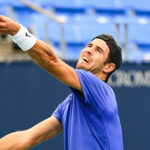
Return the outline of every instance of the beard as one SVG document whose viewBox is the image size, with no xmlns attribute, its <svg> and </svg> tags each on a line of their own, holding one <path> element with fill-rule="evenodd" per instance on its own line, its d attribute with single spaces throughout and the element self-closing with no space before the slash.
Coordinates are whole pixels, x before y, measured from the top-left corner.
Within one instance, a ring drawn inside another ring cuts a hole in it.
<svg viewBox="0 0 150 150">
<path fill-rule="evenodd" d="M 77 63 L 76 68 L 77 69 L 81 69 L 87 71 L 88 71 L 94 74 L 98 73 L 98 70 L 95 68 L 90 68 L 84 65 L 80 64 Z"/>
</svg>

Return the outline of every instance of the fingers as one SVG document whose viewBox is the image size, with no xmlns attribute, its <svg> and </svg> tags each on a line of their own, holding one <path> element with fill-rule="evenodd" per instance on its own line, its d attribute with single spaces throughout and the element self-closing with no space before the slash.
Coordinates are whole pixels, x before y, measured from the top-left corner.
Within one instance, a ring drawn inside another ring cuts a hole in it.
<svg viewBox="0 0 150 150">
<path fill-rule="evenodd" d="M 6 23 L 4 22 L 0 22 L 0 30 L 2 28 L 6 28 Z"/>
<path fill-rule="evenodd" d="M 0 31 L 2 28 L 6 28 L 6 17 L 1 15 L 0 16 Z"/>
<path fill-rule="evenodd" d="M 0 17 L 0 21 L 3 20 L 3 16 L 1 14 Z"/>
<path fill-rule="evenodd" d="M 9 34 L 9 30 L 8 32 L 7 28 L 0 28 L 0 34 Z"/>
<path fill-rule="evenodd" d="M 5 34 L 8 29 L 5 22 L 0 22 L 0 32 L 1 34 Z"/>
<path fill-rule="evenodd" d="M 0 21 L 0 34 L 7 34 L 8 30 L 8 28 L 6 22 L 5 23 L 3 19 L 3 22 L 2 19 Z M 1 18 L 4 18 L 2 17 L 0 15 L 0 19 Z"/>
<path fill-rule="evenodd" d="M 20 25 L 18 23 L 7 17 L 0 15 L 0 33 L 2 34 L 6 34 L 15 35 L 18 31 L 20 27 Z"/>
<path fill-rule="evenodd" d="M 7 17 L 0 15 L 0 22 L 5 21 Z"/>
</svg>

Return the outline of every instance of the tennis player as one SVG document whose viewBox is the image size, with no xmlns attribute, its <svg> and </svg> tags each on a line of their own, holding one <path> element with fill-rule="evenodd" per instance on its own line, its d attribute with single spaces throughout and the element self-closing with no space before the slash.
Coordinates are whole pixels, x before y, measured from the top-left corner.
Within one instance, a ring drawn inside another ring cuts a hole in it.
<svg viewBox="0 0 150 150">
<path fill-rule="evenodd" d="M 115 95 L 111 87 L 107 83 L 110 74 L 120 67 L 122 60 L 121 53 L 121 49 L 114 40 L 112 36 L 105 34 L 100 35 L 96 37 L 82 50 L 75 69 L 69 66 L 57 57 L 49 46 L 43 42 L 37 39 L 23 26 L 4 16 L 0 16 L 0 34 L 10 34 L 14 42 L 33 59 L 36 63 L 62 82 L 71 88 L 72 92 L 56 109 L 50 118 L 43 121 L 29 129 L 22 131 L 18 131 L 7 135 L 0 139 L 0 150 L 26 150 L 54 136 L 63 131 L 64 133 L 65 150 L 123 150 L 122 130 L 118 113 L 118 109 Z"/>
</svg>

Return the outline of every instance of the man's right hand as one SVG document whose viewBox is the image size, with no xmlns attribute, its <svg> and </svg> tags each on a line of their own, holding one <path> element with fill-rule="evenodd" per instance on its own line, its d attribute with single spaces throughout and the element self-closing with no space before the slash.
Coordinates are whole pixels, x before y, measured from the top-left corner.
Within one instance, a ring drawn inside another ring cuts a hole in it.
<svg viewBox="0 0 150 150">
<path fill-rule="evenodd" d="M 19 24 L 16 22 L 5 16 L 0 15 L 0 34 L 9 34 L 13 36 L 17 33 L 20 28 L 20 24 Z"/>
</svg>

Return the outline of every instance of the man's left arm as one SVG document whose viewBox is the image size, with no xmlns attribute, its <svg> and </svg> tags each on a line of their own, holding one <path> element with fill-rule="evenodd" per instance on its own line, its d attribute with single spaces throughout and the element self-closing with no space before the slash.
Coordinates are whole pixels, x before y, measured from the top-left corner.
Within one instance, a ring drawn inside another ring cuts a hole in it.
<svg viewBox="0 0 150 150">
<path fill-rule="evenodd" d="M 29 129 L 21 131 L 14 132 L 7 135 L 0 139 L 0 150 L 27 150 L 27 149 L 32 147 L 42 142 L 55 136 L 60 133 L 63 129 L 63 128 L 60 122 L 53 116 L 49 117 L 51 118 L 46 119 L 43 121 L 34 126 Z"/>
<path fill-rule="evenodd" d="M 25 52 L 29 55 L 30 55 L 33 60 L 40 66 L 58 79 L 64 83 L 69 86 L 77 89 L 82 92 L 82 88 L 78 77 L 74 69 L 65 63 L 57 57 L 56 56 L 53 50 L 45 43 L 39 40 L 36 40 L 36 42 L 32 48 Z M 0 16 L 0 33 L 3 34 L 9 34 L 13 36 L 17 34 L 21 27 L 18 23 L 4 16 Z"/>
</svg>

